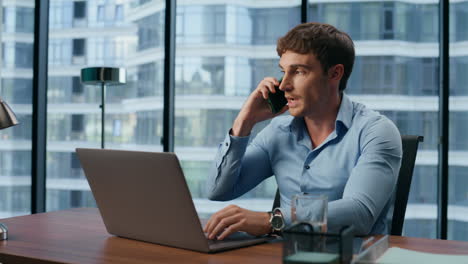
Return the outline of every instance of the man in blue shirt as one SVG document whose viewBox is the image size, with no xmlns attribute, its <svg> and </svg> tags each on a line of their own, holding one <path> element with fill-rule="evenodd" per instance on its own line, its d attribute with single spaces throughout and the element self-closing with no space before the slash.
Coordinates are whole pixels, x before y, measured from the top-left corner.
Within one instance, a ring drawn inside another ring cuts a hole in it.
<svg viewBox="0 0 468 264">
<path fill-rule="evenodd" d="M 401 162 L 402 151 L 400 134 L 395 125 L 387 118 L 359 103 L 353 102 L 343 91 L 351 73 L 354 61 L 354 44 L 348 35 L 327 24 L 307 23 L 296 26 L 277 42 L 277 52 L 280 57 L 279 66 L 284 74 L 281 84 L 273 77 L 265 77 L 245 102 L 225 140 L 219 147 L 213 174 L 208 179 L 210 199 L 224 201 L 239 197 L 270 176 L 275 176 L 281 194 L 281 207 L 274 211 L 287 223 L 291 223 L 291 200 L 293 195 L 302 193 L 323 194 L 328 195 L 328 230 L 336 230 L 345 225 L 353 225 L 359 234 L 386 233 L 386 215 L 397 178 Z M 244 231 L 254 235 L 269 234 L 272 230 L 272 212 L 256 212 L 231 205 L 214 214 L 204 228 L 210 239 L 222 239 L 236 231 Z M 275 93 L 275 84 L 284 92 L 288 103 L 279 113 L 273 114 L 267 105 L 268 92 Z M 255 124 L 271 118 L 275 119 L 248 144 L 250 132 Z M 276 117 L 288 110 L 291 115 Z"/>
</svg>

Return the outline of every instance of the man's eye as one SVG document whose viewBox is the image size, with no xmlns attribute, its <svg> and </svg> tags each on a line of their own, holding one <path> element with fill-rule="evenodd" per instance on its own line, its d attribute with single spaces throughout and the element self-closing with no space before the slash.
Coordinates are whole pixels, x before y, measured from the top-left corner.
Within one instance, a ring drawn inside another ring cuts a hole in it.
<svg viewBox="0 0 468 264">
<path fill-rule="evenodd" d="M 298 70 L 296 70 L 295 73 L 298 74 L 302 74 L 305 72 Z"/>
</svg>

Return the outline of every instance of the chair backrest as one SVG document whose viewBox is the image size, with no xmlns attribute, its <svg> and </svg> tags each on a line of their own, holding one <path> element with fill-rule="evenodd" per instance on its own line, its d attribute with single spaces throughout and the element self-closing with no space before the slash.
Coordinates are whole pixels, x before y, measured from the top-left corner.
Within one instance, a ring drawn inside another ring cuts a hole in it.
<svg viewBox="0 0 468 264">
<path fill-rule="evenodd" d="M 407 205 L 412 179 L 419 142 L 423 142 L 423 136 L 407 135 L 402 135 L 402 142 L 403 152 L 401 166 L 393 199 L 394 199 L 393 214 L 391 209 L 389 210 L 389 214 L 387 218 L 391 219 L 390 234 L 401 236 Z"/>
<path fill-rule="evenodd" d="M 423 136 L 407 135 L 402 135 L 402 146 L 403 152 L 401 166 L 399 173 L 394 196 L 393 195 L 394 202 L 392 207 L 389 211 L 389 215 L 391 219 L 390 235 L 397 235 L 401 236 L 408 199 L 415 163 L 419 142 L 423 142 Z M 273 205 L 273 209 L 279 207 L 280 207 L 280 195 L 279 190 L 277 190 Z"/>
</svg>

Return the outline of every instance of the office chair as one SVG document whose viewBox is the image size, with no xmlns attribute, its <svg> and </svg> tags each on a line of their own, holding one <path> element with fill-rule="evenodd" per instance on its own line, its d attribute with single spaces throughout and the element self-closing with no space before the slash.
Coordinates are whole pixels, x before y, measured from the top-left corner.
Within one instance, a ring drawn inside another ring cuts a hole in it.
<svg viewBox="0 0 468 264">
<path fill-rule="evenodd" d="M 419 142 L 423 142 L 423 136 L 407 135 L 402 135 L 402 146 L 403 152 L 401 165 L 396 186 L 395 192 L 392 198 L 392 202 L 393 206 L 391 207 L 387 216 L 387 219 L 391 220 L 388 226 L 390 227 L 390 234 L 401 236 L 408 199 L 411 184 L 417 151 Z M 277 189 L 273 205 L 273 209 L 279 207 L 280 207 L 280 196 L 279 189 Z"/>
<path fill-rule="evenodd" d="M 394 195 L 393 212 L 391 207 L 386 219 L 391 219 L 390 235 L 396 235 L 401 236 L 406 210 L 415 163 L 419 142 L 423 142 L 423 136 L 407 135 L 402 135 L 402 142 L 403 152 L 401 166 Z"/>
</svg>

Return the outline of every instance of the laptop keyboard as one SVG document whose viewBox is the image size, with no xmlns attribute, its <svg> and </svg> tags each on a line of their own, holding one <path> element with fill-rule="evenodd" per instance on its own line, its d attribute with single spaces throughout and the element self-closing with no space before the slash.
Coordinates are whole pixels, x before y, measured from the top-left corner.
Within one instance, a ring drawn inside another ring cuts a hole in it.
<svg viewBox="0 0 468 264">
<path fill-rule="evenodd" d="M 209 245 L 222 243 L 238 241 L 242 241 L 248 239 L 257 238 L 244 232 L 236 232 L 221 240 L 213 239 L 209 239 L 207 238 Z M 207 237 L 207 235 L 205 232 L 205 237 Z"/>
</svg>

